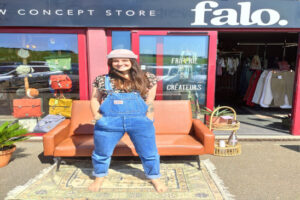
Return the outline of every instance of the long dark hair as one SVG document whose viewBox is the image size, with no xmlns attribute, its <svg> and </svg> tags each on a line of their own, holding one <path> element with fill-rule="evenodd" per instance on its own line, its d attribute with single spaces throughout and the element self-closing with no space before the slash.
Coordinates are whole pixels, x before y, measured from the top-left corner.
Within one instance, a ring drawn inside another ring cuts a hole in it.
<svg viewBox="0 0 300 200">
<path fill-rule="evenodd" d="M 112 59 L 108 59 L 109 72 L 109 76 L 114 79 L 113 82 L 116 89 L 124 90 L 125 92 L 138 91 L 144 98 L 147 94 L 150 83 L 144 71 L 142 71 L 136 59 L 129 58 L 130 62 L 131 62 L 132 66 L 129 71 L 129 78 L 131 79 L 128 79 L 120 72 L 112 67 L 112 63 L 113 57 Z"/>
</svg>

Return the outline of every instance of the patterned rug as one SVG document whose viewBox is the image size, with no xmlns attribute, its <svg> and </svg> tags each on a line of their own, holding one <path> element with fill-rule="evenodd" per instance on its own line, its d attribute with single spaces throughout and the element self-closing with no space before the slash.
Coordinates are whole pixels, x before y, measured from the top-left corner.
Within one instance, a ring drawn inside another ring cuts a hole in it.
<svg viewBox="0 0 300 200">
<path fill-rule="evenodd" d="M 35 200 L 45 199 L 50 200 L 68 199 L 77 200 L 90 200 L 94 199 L 109 200 L 152 200 L 156 199 L 175 200 L 195 200 L 199 199 L 204 200 L 212 200 L 233 199 L 233 197 L 224 187 L 222 180 L 214 173 L 215 169 L 214 165 L 209 160 L 201 161 L 201 170 L 198 169 L 197 163 L 193 161 L 169 162 L 161 162 L 161 169 L 162 179 L 168 187 L 168 191 L 161 194 L 157 193 L 150 182 L 146 179 L 142 169 L 142 165 L 138 162 L 129 163 L 124 161 L 112 161 L 108 176 L 104 182 L 101 191 L 97 192 L 91 192 L 87 190 L 88 185 L 92 183 L 92 167 L 89 161 L 75 161 L 71 163 L 61 165 L 60 170 L 56 173 L 56 164 L 44 170 L 36 177 L 23 186 L 19 186 L 7 194 L 6 200 L 22 200 L 26 199 Z"/>
</svg>

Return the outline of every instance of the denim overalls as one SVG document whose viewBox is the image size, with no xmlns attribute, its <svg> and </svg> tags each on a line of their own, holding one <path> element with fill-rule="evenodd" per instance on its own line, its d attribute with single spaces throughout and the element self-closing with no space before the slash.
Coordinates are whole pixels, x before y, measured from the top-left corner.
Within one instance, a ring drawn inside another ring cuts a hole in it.
<svg viewBox="0 0 300 200">
<path fill-rule="evenodd" d="M 94 132 L 94 141 L 95 147 L 92 156 L 92 160 L 94 168 L 93 175 L 97 177 L 102 177 L 107 175 L 111 159 L 111 156 L 115 147 L 126 131 L 128 133 L 142 162 L 146 177 L 150 179 L 155 179 L 160 177 L 160 158 L 157 149 L 155 139 L 155 129 L 151 120 L 146 115 L 147 109 L 148 107 L 138 92 L 122 93 L 114 93 L 111 86 L 109 76 L 105 76 L 105 89 L 108 91 L 108 95 L 100 107 L 100 112 L 103 117 L 96 121 Z"/>
</svg>

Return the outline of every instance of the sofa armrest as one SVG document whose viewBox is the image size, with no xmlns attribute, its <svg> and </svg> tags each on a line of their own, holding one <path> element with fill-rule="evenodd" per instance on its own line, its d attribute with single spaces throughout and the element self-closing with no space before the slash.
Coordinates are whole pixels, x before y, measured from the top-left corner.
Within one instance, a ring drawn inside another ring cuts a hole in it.
<svg viewBox="0 0 300 200">
<path fill-rule="evenodd" d="M 54 154 L 54 150 L 57 145 L 66 138 L 67 138 L 69 134 L 70 124 L 70 119 L 66 119 L 50 131 L 43 136 L 44 155 L 47 156 L 55 155 Z"/>
<path fill-rule="evenodd" d="M 215 136 L 212 131 L 210 131 L 206 125 L 202 123 L 203 122 L 198 119 L 193 119 L 193 123 L 194 133 L 195 137 L 202 143 L 204 147 L 205 153 L 209 154 L 213 154 L 214 152 L 214 146 Z"/>
</svg>

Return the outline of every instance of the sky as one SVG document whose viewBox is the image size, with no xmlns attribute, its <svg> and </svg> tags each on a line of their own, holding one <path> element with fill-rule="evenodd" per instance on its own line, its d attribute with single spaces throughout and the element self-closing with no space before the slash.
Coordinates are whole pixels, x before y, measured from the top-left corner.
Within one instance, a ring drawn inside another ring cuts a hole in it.
<svg viewBox="0 0 300 200">
<path fill-rule="evenodd" d="M 9 48 L 20 48 L 29 49 L 33 51 L 43 51 L 52 50 L 50 51 L 59 50 L 67 50 L 72 51 L 76 53 L 78 53 L 78 44 L 77 35 L 75 34 L 44 34 L 18 33 L 0 33 L 0 47 Z"/>
</svg>

